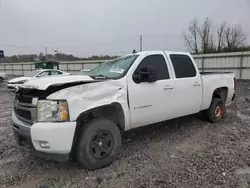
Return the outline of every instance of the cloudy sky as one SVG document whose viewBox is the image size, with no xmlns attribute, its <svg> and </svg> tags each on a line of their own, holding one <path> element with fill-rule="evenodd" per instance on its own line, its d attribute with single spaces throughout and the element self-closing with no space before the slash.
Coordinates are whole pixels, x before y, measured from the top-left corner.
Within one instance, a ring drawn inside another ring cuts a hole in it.
<svg viewBox="0 0 250 188">
<path fill-rule="evenodd" d="M 99 54 L 120 55 L 133 52 L 131 50 L 139 48 L 139 36 L 143 34 L 143 50 L 171 50 L 186 51 L 182 34 L 187 28 L 189 21 L 196 17 L 201 22 L 207 17 L 211 19 L 214 25 L 218 24 L 223 21 L 227 21 L 231 24 L 241 24 L 245 32 L 250 36 L 250 0 L 0 0 L 0 49 L 5 50 L 5 55 L 37 53 L 44 50 L 46 45 L 48 49 L 48 53 L 52 53 L 53 50 L 59 50 L 59 52 L 70 53 L 79 56 L 87 56 L 95 54 Z"/>
</svg>

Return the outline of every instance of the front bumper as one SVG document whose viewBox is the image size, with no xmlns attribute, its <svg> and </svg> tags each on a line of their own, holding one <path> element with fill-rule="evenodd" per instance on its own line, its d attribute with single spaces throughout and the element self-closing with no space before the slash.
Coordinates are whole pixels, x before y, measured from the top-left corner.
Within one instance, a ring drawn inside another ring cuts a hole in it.
<svg viewBox="0 0 250 188">
<path fill-rule="evenodd" d="M 21 84 L 17 84 L 9 83 L 8 81 L 7 87 L 8 89 L 17 90 L 20 85 L 23 85 Z"/>
<path fill-rule="evenodd" d="M 14 84 L 7 84 L 7 88 L 11 90 L 16 90 L 16 85 Z"/>
<path fill-rule="evenodd" d="M 19 120 L 16 116 L 14 112 L 12 114 L 13 130 L 16 142 L 19 146 L 23 146 L 28 149 L 31 150 L 32 154 L 38 157 L 50 160 L 59 161 L 68 161 L 72 146 L 75 128 L 76 124 L 75 122 L 59 123 L 35 123 L 31 126 Z M 50 147 L 48 148 L 42 148 L 39 143 L 39 141 L 45 141 L 49 143 Z"/>
</svg>

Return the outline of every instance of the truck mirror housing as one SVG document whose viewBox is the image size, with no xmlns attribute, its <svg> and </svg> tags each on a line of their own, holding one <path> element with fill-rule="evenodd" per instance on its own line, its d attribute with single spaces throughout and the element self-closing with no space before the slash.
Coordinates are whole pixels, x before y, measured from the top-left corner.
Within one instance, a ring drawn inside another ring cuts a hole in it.
<svg viewBox="0 0 250 188">
<path fill-rule="evenodd" d="M 147 66 L 143 68 L 142 68 L 133 75 L 133 79 L 136 83 L 147 82 L 153 82 L 157 81 L 156 71 L 154 66 L 152 65 L 148 65 L 150 66 Z"/>
<path fill-rule="evenodd" d="M 153 82 L 157 81 L 157 78 L 155 66 L 151 65 L 149 65 L 148 67 L 147 65 L 148 77 L 148 82 Z"/>
</svg>

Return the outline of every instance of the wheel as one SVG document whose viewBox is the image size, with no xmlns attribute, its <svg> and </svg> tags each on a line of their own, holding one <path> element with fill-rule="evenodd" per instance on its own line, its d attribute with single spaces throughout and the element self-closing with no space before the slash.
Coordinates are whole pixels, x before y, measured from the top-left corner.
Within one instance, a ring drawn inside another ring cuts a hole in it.
<svg viewBox="0 0 250 188">
<path fill-rule="evenodd" d="M 77 142 L 76 149 L 76 158 L 78 162 L 86 168 L 92 170 L 104 167 L 110 164 L 115 161 L 118 155 L 119 150 L 121 146 L 121 135 L 120 131 L 115 123 L 109 120 L 105 119 L 96 119 L 87 123 L 81 130 L 79 138 Z"/>
<path fill-rule="evenodd" d="M 1 76 L 0 78 L 0 83 L 4 82 L 3 81 L 3 78 Z"/>
<path fill-rule="evenodd" d="M 219 98 L 213 98 L 209 108 L 206 112 L 205 115 L 208 120 L 213 123 L 219 122 L 223 117 L 225 115 L 226 109 L 224 102 Z"/>
</svg>

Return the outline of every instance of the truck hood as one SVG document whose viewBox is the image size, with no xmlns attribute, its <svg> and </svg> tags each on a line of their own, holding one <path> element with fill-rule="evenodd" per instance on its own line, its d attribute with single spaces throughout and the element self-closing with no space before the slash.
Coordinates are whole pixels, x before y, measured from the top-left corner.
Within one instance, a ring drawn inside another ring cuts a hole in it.
<svg viewBox="0 0 250 188">
<path fill-rule="evenodd" d="M 15 78 L 8 81 L 8 82 L 12 84 L 12 83 L 21 82 L 19 81 L 24 81 L 32 79 L 32 77 L 17 77 L 19 78 Z"/>
<path fill-rule="evenodd" d="M 46 90 L 48 87 L 53 86 L 60 86 L 65 84 L 76 83 L 97 82 L 96 81 L 90 77 L 85 75 L 81 75 L 77 76 L 75 75 L 71 75 L 73 76 L 68 76 L 52 77 L 42 78 L 38 79 L 30 80 L 19 86 L 22 88 L 25 88 L 42 90 Z"/>
</svg>

